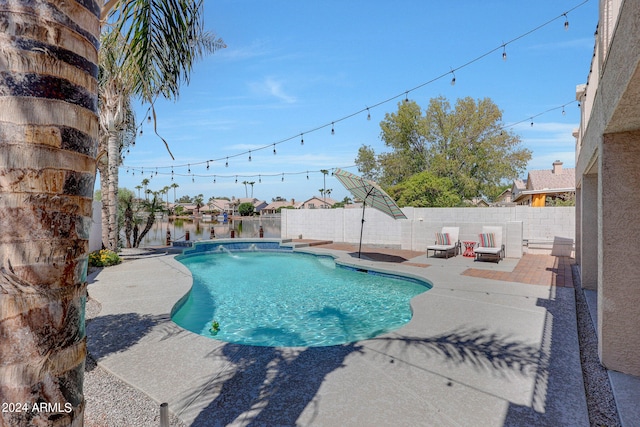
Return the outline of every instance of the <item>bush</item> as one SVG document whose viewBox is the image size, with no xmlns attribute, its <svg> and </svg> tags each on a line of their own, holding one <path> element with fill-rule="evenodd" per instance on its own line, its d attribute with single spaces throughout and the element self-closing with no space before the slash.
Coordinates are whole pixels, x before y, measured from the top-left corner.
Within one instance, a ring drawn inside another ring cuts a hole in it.
<svg viewBox="0 0 640 427">
<path fill-rule="evenodd" d="M 99 251 L 95 251 L 89 254 L 89 266 L 96 267 L 104 267 L 119 264 L 121 260 L 117 253 L 110 250 L 104 249 Z"/>
</svg>

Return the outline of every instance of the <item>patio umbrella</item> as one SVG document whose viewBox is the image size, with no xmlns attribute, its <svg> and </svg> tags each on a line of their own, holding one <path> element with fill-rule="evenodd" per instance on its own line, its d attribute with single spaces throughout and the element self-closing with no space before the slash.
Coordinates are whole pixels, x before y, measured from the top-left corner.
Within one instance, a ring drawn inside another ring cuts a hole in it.
<svg viewBox="0 0 640 427">
<path fill-rule="evenodd" d="M 363 228 L 365 220 L 364 215 L 366 204 L 386 214 L 395 219 L 405 219 L 407 218 L 391 197 L 374 182 L 361 177 L 341 169 L 336 169 L 334 175 L 356 198 L 362 200 L 363 204 L 360 239 L 358 257 L 361 258 L 361 252 Z"/>
</svg>

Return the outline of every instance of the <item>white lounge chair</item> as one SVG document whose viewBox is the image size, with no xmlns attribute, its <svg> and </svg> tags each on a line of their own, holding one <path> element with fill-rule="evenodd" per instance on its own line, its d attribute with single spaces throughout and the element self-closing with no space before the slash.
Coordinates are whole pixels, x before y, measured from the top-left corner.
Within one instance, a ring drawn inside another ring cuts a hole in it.
<svg viewBox="0 0 640 427">
<path fill-rule="evenodd" d="M 429 255 L 429 250 L 434 251 L 434 257 L 439 252 L 444 252 L 447 259 L 451 253 L 455 256 L 458 255 L 460 247 L 459 236 L 459 227 L 443 227 L 440 233 L 436 233 L 436 241 L 434 245 L 427 246 L 427 258 Z"/>
<path fill-rule="evenodd" d="M 476 256 L 476 260 L 478 260 L 482 257 L 486 256 L 494 258 L 499 262 L 505 255 L 505 247 L 502 240 L 503 231 L 501 226 L 482 226 L 482 232 L 479 236 L 480 241 L 478 245 L 474 250 Z"/>
</svg>

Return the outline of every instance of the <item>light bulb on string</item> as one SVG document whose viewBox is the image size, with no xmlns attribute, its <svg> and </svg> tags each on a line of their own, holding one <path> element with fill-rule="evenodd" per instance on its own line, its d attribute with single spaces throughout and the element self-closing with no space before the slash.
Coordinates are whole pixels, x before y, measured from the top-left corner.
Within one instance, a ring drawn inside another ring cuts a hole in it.
<svg viewBox="0 0 640 427">
<path fill-rule="evenodd" d="M 191 173 L 190 166 L 190 164 L 188 164 L 188 173 Z"/>
<path fill-rule="evenodd" d="M 367 108 L 367 120 L 369 120 L 370 122 L 371 118 L 370 112 L 368 106 Z"/>
<path fill-rule="evenodd" d="M 213 183 L 215 184 L 216 182 L 216 175 L 214 175 Z"/>
<path fill-rule="evenodd" d="M 236 185 L 238 183 L 238 179 L 236 174 L 235 181 Z"/>
<path fill-rule="evenodd" d="M 281 180 L 283 183 L 284 179 L 284 173 L 282 173 L 282 177 Z"/>
<path fill-rule="evenodd" d="M 144 175 L 144 169 L 142 166 L 141 170 L 141 174 Z"/>
<path fill-rule="evenodd" d="M 301 136 L 301 140 L 300 144 L 303 145 L 304 145 L 303 133 L 301 133 L 300 136 Z"/>
<path fill-rule="evenodd" d="M 404 102 L 407 103 L 408 103 L 409 99 L 408 101 L 408 92 L 409 91 L 405 92 L 405 98 Z"/>
<path fill-rule="evenodd" d="M 249 150 L 249 154 L 248 161 L 251 162 L 252 160 L 251 154 L 251 150 Z"/>
<path fill-rule="evenodd" d="M 206 168 L 208 171 L 210 167 L 209 162 L 208 160 L 206 163 Z"/>
<path fill-rule="evenodd" d="M 568 18 L 566 13 L 563 14 L 563 16 L 565 17 L 564 28 L 566 32 L 569 28 L 569 23 Z"/>
<path fill-rule="evenodd" d="M 564 117 L 566 114 L 565 107 L 563 104 L 562 108 L 562 112 L 561 112 Z"/>
<path fill-rule="evenodd" d="M 451 72 L 453 76 L 450 84 L 453 86 L 456 84 L 456 77 L 453 69 L 452 68 Z"/>
<path fill-rule="evenodd" d="M 309 177 L 308 170 L 306 176 L 307 180 L 309 180 Z"/>
<path fill-rule="evenodd" d="M 152 116 L 148 115 L 147 120 L 148 123 L 152 122 L 151 121 L 151 117 Z"/>
<path fill-rule="evenodd" d="M 261 180 L 261 175 L 259 175 L 259 183 L 263 182 Z"/>
<path fill-rule="evenodd" d="M 229 165 L 228 161 L 228 157 L 226 158 L 225 167 L 228 167 Z"/>
<path fill-rule="evenodd" d="M 192 176 L 192 183 L 196 182 L 195 181 L 195 179 L 193 175 Z"/>
<path fill-rule="evenodd" d="M 534 125 L 533 119 L 531 119 L 531 121 L 530 126 L 533 127 Z"/>
<path fill-rule="evenodd" d="M 507 60 L 506 45 L 503 44 L 503 50 L 502 57 L 503 61 L 506 61 Z"/>
<path fill-rule="evenodd" d="M 139 134 L 141 137 L 143 134 L 143 130 L 141 127 Z"/>
<path fill-rule="evenodd" d="M 334 123 L 335 122 L 332 122 L 332 126 L 331 133 L 333 135 L 335 134 Z"/>
<path fill-rule="evenodd" d="M 155 174 L 157 177 L 158 173 L 157 168 L 156 169 Z"/>
<path fill-rule="evenodd" d="M 273 154 L 276 155 L 276 147 L 274 143 L 273 146 Z"/>
</svg>

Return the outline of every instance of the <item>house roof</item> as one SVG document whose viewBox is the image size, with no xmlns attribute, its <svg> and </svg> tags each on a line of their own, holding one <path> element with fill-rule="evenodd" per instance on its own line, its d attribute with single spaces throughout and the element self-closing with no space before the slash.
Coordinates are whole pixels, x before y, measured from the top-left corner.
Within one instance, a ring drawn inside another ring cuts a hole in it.
<svg viewBox="0 0 640 427">
<path fill-rule="evenodd" d="M 552 170 L 533 170 L 528 173 L 527 190 L 539 191 L 544 190 L 564 190 L 571 189 L 575 190 L 575 168 L 564 168 L 559 171 L 559 173 Z"/>
<path fill-rule="evenodd" d="M 317 200 L 328 205 L 333 206 L 333 205 L 338 202 L 328 197 L 324 197 L 314 196 L 304 201 L 303 204 L 307 204 L 309 202 L 313 200 Z"/>
</svg>

